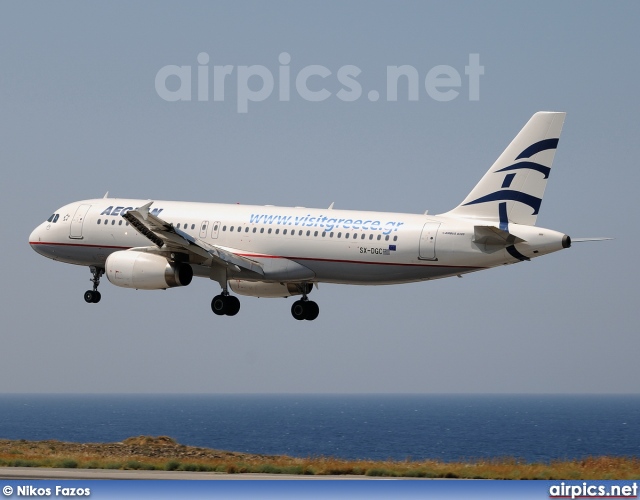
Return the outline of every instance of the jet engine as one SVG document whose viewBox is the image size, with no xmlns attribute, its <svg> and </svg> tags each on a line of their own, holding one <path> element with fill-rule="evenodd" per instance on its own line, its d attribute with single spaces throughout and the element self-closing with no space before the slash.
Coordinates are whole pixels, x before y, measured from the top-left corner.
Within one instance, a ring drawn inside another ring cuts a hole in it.
<svg viewBox="0 0 640 500">
<path fill-rule="evenodd" d="M 170 262 L 162 256 L 138 251 L 118 251 L 113 253 L 106 259 L 105 268 L 108 280 L 116 286 L 139 289 L 156 290 L 189 285 L 193 277 L 193 270 L 189 264 L 176 262 Z"/>
<path fill-rule="evenodd" d="M 302 295 L 303 291 L 308 294 L 312 288 L 312 284 L 308 283 L 303 284 L 291 283 L 281 283 L 279 282 L 273 283 L 257 281 L 237 280 L 229 280 L 229 287 L 236 293 L 241 295 L 257 297 L 270 298 L 287 297 L 297 295 Z"/>
</svg>

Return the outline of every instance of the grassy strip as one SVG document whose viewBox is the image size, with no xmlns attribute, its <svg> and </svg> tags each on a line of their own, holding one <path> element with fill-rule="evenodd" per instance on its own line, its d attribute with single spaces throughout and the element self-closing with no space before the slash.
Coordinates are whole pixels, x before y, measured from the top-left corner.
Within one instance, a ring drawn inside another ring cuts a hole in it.
<svg viewBox="0 0 640 500">
<path fill-rule="evenodd" d="M 588 459 L 583 461 L 553 462 L 549 464 L 531 464 L 508 460 L 483 461 L 463 463 L 421 462 L 369 462 L 363 461 L 351 462 L 323 458 L 302 460 L 301 464 L 283 463 L 272 463 L 252 464 L 244 462 L 221 462 L 217 461 L 195 462 L 173 460 L 162 462 L 140 457 L 135 460 L 118 461 L 90 460 L 75 458 L 57 459 L 12 459 L 0 458 L 0 466 L 11 467 L 40 467 L 139 470 L 153 470 L 207 472 L 222 472 L 232 474 L 256 473 L 300 475 L 362 475 L 372 477 L 458 478 L 489 479 L 541 479 L 545 480 L 574 479 L 598 479 L 635 480 L 640 479 L 640 465 L 637 459 L 602 457 Z"/>
<path fill-rule="evenodd" d="M 173 442 L 162 448 L 153 446 L 153 438 L 149 438 L 151 444 L 146 454 L 140 453 L 133 456 L 122 457 L 109 450 L 109 444 L 100 453 L 88 448 L 83 453 L 76 450 L 84 445 L 54 442 L 6 442 L 0 453 L 0 466 L 11 467 L 46 467 L 135 470 L 154 470 L 208 472 L 223 472 L 232 474 L 257 473 L 303 475 L 356 475 L 377 477 L 507 479 L 580 480 L 595 479 L 608 480 L 640 480 L 640 458 L 608 457 L 593 457 L 582 460 L 556 461 L 549 463 L 529 463 L 511 458 L 462 462 L 416 461 L 351 461 L 325 457 L 299 458 L 280 456 L 245 455 L 186 447 Z M 206 451 L 207 455 L 192 459 L 178 456 L 191 450 Z M 175 458 L 167 458 L 167 446 L 175 446 Z M 157 456 L 160 449 L 165 450 L 164 457 Z"/>
</svg>

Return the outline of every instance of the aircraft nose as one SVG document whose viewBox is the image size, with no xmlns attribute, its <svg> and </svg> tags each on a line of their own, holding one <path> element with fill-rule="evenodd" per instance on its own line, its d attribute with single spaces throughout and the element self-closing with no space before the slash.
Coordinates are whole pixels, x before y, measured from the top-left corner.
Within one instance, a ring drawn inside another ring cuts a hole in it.
<svg viewBox="0 0 640 500">
<path fill-rule="evenodd" d="M 42 224 L 34 229 L 31 233 L 29 237 L 29 243 L 32 249 L 38 253 L 42 255 L 40 243 L 42 240 Z"/>
<path fill-rule="evenodd" d="M 31 233 L 29 237 L 29 243 L 39 242 L 40 240 L 40 226 L 37 226 Z"/>
</svg>

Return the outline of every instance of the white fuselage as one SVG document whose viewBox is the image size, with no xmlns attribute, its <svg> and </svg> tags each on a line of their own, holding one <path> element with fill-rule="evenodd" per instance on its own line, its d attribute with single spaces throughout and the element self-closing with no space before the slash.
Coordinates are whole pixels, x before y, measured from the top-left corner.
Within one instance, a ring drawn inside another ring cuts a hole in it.
<svg viewBox="0 0 640 500">
<path fill-rule="evenodd" d="M 29 241 L 33 249 L 44 256 L 67 263 L 88 266 L 92 274 L 93 289 L 84 293 L 86 303 L 99 303 L 101 296 L 98 287 L 102 275 L 118 287 L 153 290 L 189 285 L 195 275 L 219 282 L 223 291 L 212 299 L 211 308 L 215 315 L 235 316 L 240 308 L 239 299 L 228 292 L 257 297 L 286 297 L 301 295 L 291 306 L 291 314 L 297 320 L 315 320 L 319 313 L 319 305 L 306 297 L 316 283 L 375 285 L 405 283 L 448 277 L 531 259 L 571 246 L 571 240 L 567 235 L 535 226 L 565 116 L 564 112 L 539 112 L 534 114 L 463 201 L 449 212 L 437 216 L 375 212 L 319 209 L 107 198 L 80 201 L 64 206 L 32 232 Z"/>
<path fill-rule="evenodd" d="M 181 231 L 202 242 L 229 250 L 237 255 L 260 262 L 265 271 L 263 281 L 314 282 L 373 285 L 413 282 L 452 276 L 521 261 L 505 249 L 480 244 L 473 228 L 482 222 L 471 219 L 441 216 L 338 210 L 165 201 L 155 200 L 151 212 Z M 78 265 L 103 267 L 108 256 L 117 251 L 149 246 L 151 242 L 123 219 L 122 214 L 145 205 L 146 200 L 102 198 L 76 202 L 59 208 L 51 221 L 40 224 L 30 235 L 29 243 L 36 252 L 55 260 Z M 525 241 L 517 245 L 518 254 L 529 259 L 563 249 L 566 236 L 561 233 L 533 226 L 510 224 L 509 232 Z M 210 267 L 194 262 L 193 269 L 195 276 L 210 277 Z M 227 277 L 233 278 L 233 269 Z"/>
</svg>

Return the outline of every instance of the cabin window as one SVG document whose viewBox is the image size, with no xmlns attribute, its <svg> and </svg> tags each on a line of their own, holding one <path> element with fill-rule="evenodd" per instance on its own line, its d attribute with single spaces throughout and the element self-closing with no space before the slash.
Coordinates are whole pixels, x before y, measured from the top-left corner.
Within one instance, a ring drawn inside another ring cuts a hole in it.
<svg viewBox="0 0 640 500">
<path fill-rule="evenodd" d="M 176 227 L 178 229 L 180 229 L 180 225 L 181 226 L 179 222 Z"/>
<path fill-rule="evenodd" d="M 227 228 L 225 224 L 222 229 L 223 233 L 224 231 L 225 233 Z"/>
<path fill-rule="evenodd" d="M 245 228 L 245 233 L 248 233 L 250 228 L 248 227 Z"/>
<path fill-rule="evenodd" d="M 334 235 L 334 233 L 333 232 L 329 232 L 331 233 L 329 234 L 332 239 Z"/>
<path fill-rule="evenodd" d="M 258 228 L 254 227 L 252 232 L 255 233 L 256 233 L 257 229 Z"/>
<path fill-rule="evenodd" d="M 386 235 L 385 237 L 385 241 L 389 241 L 389 235 Z"/>
<path fill-rule="evenodd" d="M 234 226 L 230 226 L 230 232 L 233 232 L 234 230 Z"/>
<path fill-rule="evenodd" d="M 310 236 L 310 232 L 309 229 L 306 233 L 306 236 Z"/>
<path fill-rule="evenodd" d="M 260 231 L 261 234 L 264 233 L 264 228 L 261 228 Z"/>
<path fill-rule="evenodd" d="M 112 220 L 111 225 L 115 225 L 115 220 L 116 219 Z"/>
<path fill-rule="evenodd" d="M 369 236 L 369 240 L 372 240 L 373 238 L 373 234 L 370 234 Z"/>
<path fill-rule="evenodd" d="M 242 229 L 239 225 L 237 231 L 237 232 L 241 232 L 241 228 Z"/>
<path fill-rule="evenodd" d="M 361 239 L 363 239 L 364 240 L 366 235 L 364 233 L 361 235 Z"/>
<path fill-rule="evenodd" d="M 191 227 L 192 230 L 195 229 L 195 224 L 192 224 Z M 215 230 L 217 230 L 217 226 L 216 224 Z"/>
<path fill-rule="evenodd" d="M 279 234 L 279 229 L 276 229 L 275 234 Z"/>
<path fill-rule="evenodd" d="M 121 220 L 120 220 L 118 225 L 121 226 L 123 221 Z"/>
<path fill-rule="evenodd" d="M 97 222 L 97 224 L 100 224 L 101 223 L 101 219 L 98 219 Z"/>
<path fill-rule="evenodd" d="M 272 233 L 272 229 L 270 227 L 268 230 L 268 234 L 271 234 Z"/>
<path fill-rule="evenodd" d="M 283 232 L 284 235 L 288 234 L 287 233 L 287 229 L 284 229 Z M 293 230 L 292 233 L 293 235 Z"/>
<path fill-rule="evenodd" d="M 318 235 L 318 231 L 315 231 L 314 233 L 314 237 L 317 237 Z"/>
<path fill-rule="evenodd" d="M 108 220 L 106 218 L 104 221 L 105 226 L 106 225 L 108 224 Z"/>
<path fill-rule="evenodd" d="M 378 235 L 377 238 L 377 240 L 381 240 L 381 235 Z"/>
<path fill-rule="evenodd" d="M 393 241 L 397 241 L 398 237 L 396 236 L 394 236 L 393 239 Z"/>
</svg>

